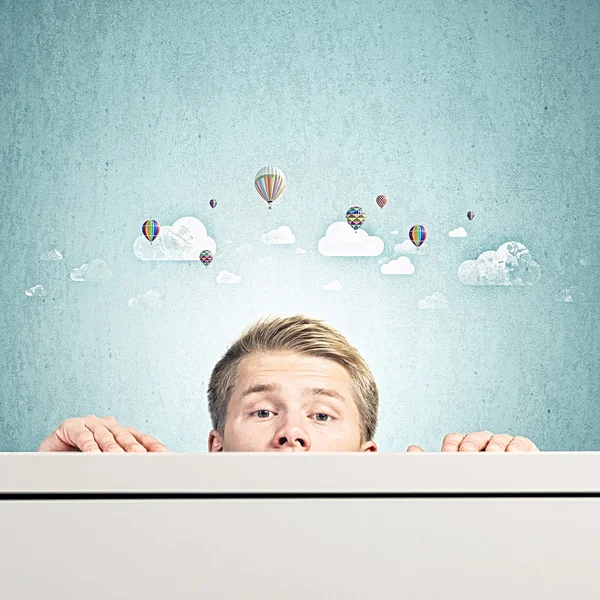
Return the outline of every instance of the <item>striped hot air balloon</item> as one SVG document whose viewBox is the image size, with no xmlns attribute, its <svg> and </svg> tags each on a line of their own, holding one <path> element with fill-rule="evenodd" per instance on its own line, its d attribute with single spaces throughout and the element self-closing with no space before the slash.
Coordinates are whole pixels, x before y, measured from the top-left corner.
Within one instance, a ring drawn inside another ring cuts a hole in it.
<svg viewBox="0 0 600 600">
<path fill-rule="evenodd" d="M 346 213 L 346 218 L 347 222 L 356 232 L 364 223 L 366 216 L 363 211 L 361 207 L 355 206 L 350 207 Z"/>
<path fill-rule="evenodd" d="M 417 248 L 421 246 L 424 242 L 426 240 L 427 234 L 425 227 L 421 225 L 415 225 L 409 229 L 409 238 Z"/>
<path fill-rule="evenodd" d="M 209 203 L 210 207 L 214 209 L 217 205 L 217 203 L 216 199 L 211 199 Z"/>
<path fill-rule="evenodd" d="M 286 178 L 281 170 L 272 166 L 267 166 L 259 171 L 255 177 L 255 187 L 260 196 L 268 203 L 268 208 L 271 209 L 274 201 L 282 195 L 286 185 Z"/>
<path fill-rule="evenodd" d="M 467 217 L 469 221 L 472 221 L 474 217 L 474 213 L 472 211 L 468 211 L 470 212 L 467 212 Z"/>
<path fill-rule="evenodd" d="M 385 195 L 378 195 L 376 199 L 376 202 L 378 206 L 382 209 L 387 203 L 387 199 Z"/>
<path fill-rule="evenodd" d="M 156 220 L 148 220 L 143 223 L 142 229 L 142 233 L 151 244 L 160 233 L 160 226 Z"/>
</svg>

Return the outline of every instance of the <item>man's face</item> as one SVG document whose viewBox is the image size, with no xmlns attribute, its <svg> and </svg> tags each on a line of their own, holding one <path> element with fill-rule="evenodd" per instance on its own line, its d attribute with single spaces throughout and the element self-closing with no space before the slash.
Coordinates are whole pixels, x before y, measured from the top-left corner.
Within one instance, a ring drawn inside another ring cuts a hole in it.
<svg viewBox="0 0 600 600">
<path fill-rule="evenodd" d="M 375 441 L 360 443 L 359 412 L 352 397 L 350 376 L 344 367 L 328 359 L 291 353 L 278 353 L 267 355 L 253 354 L 245 357 L 239 364 L 237 384 L 229 401 L 226 425 L 223 439 L 214 429 L 209 433 L 208 451 L 285 451 L 289 452 L 360 451 L 377 451 Z"/>
</svg>

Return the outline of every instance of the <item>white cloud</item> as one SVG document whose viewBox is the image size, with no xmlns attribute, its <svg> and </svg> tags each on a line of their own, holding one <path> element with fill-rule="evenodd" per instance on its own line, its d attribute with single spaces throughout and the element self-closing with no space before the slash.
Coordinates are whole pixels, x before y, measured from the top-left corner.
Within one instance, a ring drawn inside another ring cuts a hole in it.
<svg viewBox="0 0 600 600">
<path fill-rule="evenodd" d="M 377 256 L 382 253 L 384 246 L 383 240 L 375 236 L 369 236 L 366 231 L 360 229 L 355 231 L 345 222 L 340 221 L 332 223 L 328 228 L 325 237 L 320 239 L 318 245 L 319 252 L 325 256 Z"/>
<path fill-rule="evenodd" d="M 325 290 L 332 291 L 338 291 L 342 289 L 342 285 L 341 284 L 338 280 L 335 280 L 323 286 L 324 291 Z"/>
<path fill-rule="evenodd" d="M 163 307 L 164 303 L 163 299 L 159 293 L 153 290 L 149 290 L 142 294 L 141 294 L 134 298 L 130 298 L 128 302 L 128 307 L 134 309 L 159 309 Z"/>
<path fill-rule="evenodd" d="M 236 275 L 223 269 L 219 274 L 216 279 L 217 283 L 222 284 L 237 284 L 241 282 L 241 276 Z"/>
<path fill-rule="evenodd" d="M 444 295 L 439 292 L 435 292 L 435 293 L 422 299 L 418 300 L 417 304 L 418 308 L 423 309 L 446 309 L 448 306 L 448 302 Z"/>
<path fill-rule="evenodd" d="M 209 237 L 202 222 L 193 217 L 182 217 L 170 226 L 161 226 L 159 236 L 151 243 L 142 235 L 135 240 L 133 249 L 135 256 L 141 260 L 199 260 L 199 256 L 202 250 L 210 250 L 214 257 L 216 253 L 216 244 L 213 238 Z"/>
<path fill-rule="evenodd" d="M 282 226 L 275 230 L 272 230 L 268 233 L 262 235 L 261 239 L 263 243 L 268 244 L 290 244 L 294 243 L 296 238 L 288 226 Z"/>
<path fill-rule="evenodd" d="M 26 296 L 46 296 L 46 292 L 43 286 L 38 284 L 32 287 L 25 291 Z"/>
<path fill-rule="evenodd" d="M 40 255 L 40 260 L 49 261 L 57 261 L 62 260 L 63 256 L 62 255 L 58 250 L 59 249 L 53 249 Z"/>
<path fill-rule="evenodd" d="M 466 285 L 532 285 L 540 279 L 540 266 L 532 259 L 528 249 L 518 242 L 511 241 L 503 244 L 495 251 L 485 251 L 475 260 L 464 261 L 459 267 L 458 276 L 461 282 Z"/>
<path fill-rule="evenodd" d="M 391 230 L 391 235 L 398 235 L 399 231 L 398 233 L 398 230 L 393 230 L 392 232 Z"/>
<path fill-rule="evenodd" d="M 100 259 L 96 259 L 84 264 L 81 267 L 73 269 L 70 274 L 70 278 L 74 281 L 109 281 L 112 277 L 112 272 L 104 261 Z"/>
<path fill-rule="evenodd" d="M 555 298 L 557 301 L 570 303 L 572 302 L 576 302 L 583 299 L 584 295 L 577 287 L 570 287 L 572 288 L 567 288 L 560 291 Z"/>
<path fill-rule="evenodd" d="M 415 266 L 411 263 L 410 258 L 404 256 L 400 257 L 381 266 L 381 271 L 383 274 L 400 275 L 409 275 L 413 274 L 415 270 Z"/>
<path fill-rule="evenodd" d="M 459 227 L 449 232 L 449 237 L 467 237 L 467 233 L 464 227 Z"/>
<path fill-rule="evenodd" d="M 301 248 L 297 248 L 295 252 L 297 254 L 305 254 L 306 252 L 305 250 Z"/>
<path fill-rule="evenodd" d="M 426 246 L 422 246 L 418 248 L 411 241 L 407 239 L 401 243 L 395 245 L 394 249 L 396 253 L 401 254 L 422 254 L 426 250 Z"/>
</svg>

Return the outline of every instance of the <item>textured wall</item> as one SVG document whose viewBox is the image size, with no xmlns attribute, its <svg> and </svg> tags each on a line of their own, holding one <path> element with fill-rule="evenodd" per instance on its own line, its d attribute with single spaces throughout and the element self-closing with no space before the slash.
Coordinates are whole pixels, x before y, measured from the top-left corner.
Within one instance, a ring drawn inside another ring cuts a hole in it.
<svg viewBox="0 0 600 600">
<path fill-rule="evenodd" d="M 370 362 L 381 389 L 381 422 L 376 438 L 382 451 L 403 450 L 411 442 L 436 451 L 445 432 L 483 429 L 529 436 L 544 450 L 600 450 L 599 272 L 600 4 L 595 0 L 543 1 L 439 0 L 323 1 L 254 0 L 208 1 L 2 1 L 0 23 L 0 203 L 3 227 L 0 243 L 0 451 L 32 451 L 67 416 L 108 413 L 157 437 L 174 451 L 205 451 L 209 424 L 205 393 L 211 367 L 239 331 L 260 314 L 299 311 L 326 319 L 348 336 Z M 208 269 L 196 261 L 145 261 L 132 250 L 146 218 L 168 227 L 181 217 L 199 218 L 216 244 L 216 257 Z M 362 231 L 383 240 L 384 250 L 375 256 L 324 256 L 317 245 L 351 205 L 361 205 L 368 216 Z M 514 285 L 470 285 L 458 278 L 459 265 L 514 240 L 530 251 L 505 262 L 493 258 L 482 273 L 491 283 L 506 275 Z M 287 175 L 287 190 L 270 212 L 252 186 L 257 170 L 272 163 Z M 415 269 L 411 275 L 382 273 L 382 266 L 402 256 L 396 249 L 416 222 L 427 226 L 428 238 L 418 253 L 405 256 Z M 266 244 L 261 236 L 281 226 L 289 226 L 296 240 L 291 244 Z M 113 274 L 108 281 L 92 271 L 73 271 L 99 258 Z M 420 308 L 433 293 L 442 293 L 441 309 Z M 242 277 L 237 285 L 216 282 L 222 270 Z M 158 303 L 132 300 L 150 290 L 159 295 Z M 40 260 L 41 255 L 58 248 L 63 260 Z M 514 286 L 524 266 L 532 281 Z M 390 200 L 382 211 L 374 204 L 379 193 Z M 467 237 L 448 235 L 463 226 Z M 322 289 L 337 280 L 343 289 Z"/>
</svg>

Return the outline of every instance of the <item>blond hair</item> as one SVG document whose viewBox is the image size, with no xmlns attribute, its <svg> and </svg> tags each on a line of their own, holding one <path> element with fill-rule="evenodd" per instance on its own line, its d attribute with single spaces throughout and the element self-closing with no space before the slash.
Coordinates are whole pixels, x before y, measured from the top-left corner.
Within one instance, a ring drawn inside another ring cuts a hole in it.
<svg viewBox="0 0 600 600">
<path fill-rule="evenodd" d="M 299 314 L 288 317 L 268 317 L 260 319 L 248 327 L 228 349 L 213 369 L 208 388 L 208 405 L 213 428 L 223 437 L 229 400 L 236 385 L 239 364 L 243 358 L 252 353 L 294 352 L 306 355 L 332 360 L 344 367 L 351 377 L 351 386 L 353 397 L 359 412 L 361 443 L 372 440 L 377 426 L 379 395 L 373 375 L 364 359 L 343 335 L 322 321 Z"/>
</svg>

